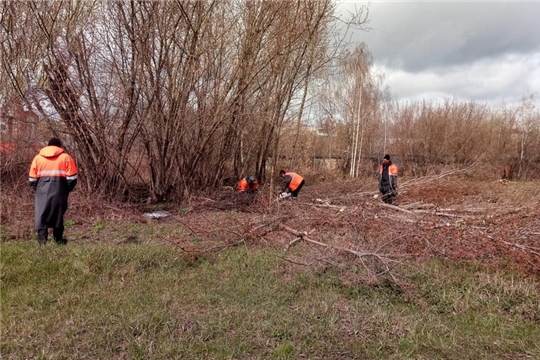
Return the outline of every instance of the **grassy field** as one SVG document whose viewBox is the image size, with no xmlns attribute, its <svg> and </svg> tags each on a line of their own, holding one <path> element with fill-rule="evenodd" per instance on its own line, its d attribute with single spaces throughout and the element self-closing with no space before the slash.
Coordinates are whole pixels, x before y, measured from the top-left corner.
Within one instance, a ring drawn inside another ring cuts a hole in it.
<svg viewBox="0 0 540 360">
<path fill-rule="evenodd" d="M 185 255 L 172 245 L 142 240 L 137 243 L 71 243 L 66 246 L 47 245 L 39 248 L 34 241 L 6 242 L 1 247 L 1 359 L 367 359 L 540 359 L 540 284 L 537 278 L 526 278 L 507 271 L 496 271 L 469 263 L 434 260 L 406 268 L 409 288 L 400 288 L 390 282 L 369 285 L 343 280 L 338 268 L 330 266 L 306 267 L 282 260 L 283 249 L 253 248 L 242 245 L 204 256 Z M 303 250 L 299 247 L 288 250 L 292 252 Z"/>
</svg>

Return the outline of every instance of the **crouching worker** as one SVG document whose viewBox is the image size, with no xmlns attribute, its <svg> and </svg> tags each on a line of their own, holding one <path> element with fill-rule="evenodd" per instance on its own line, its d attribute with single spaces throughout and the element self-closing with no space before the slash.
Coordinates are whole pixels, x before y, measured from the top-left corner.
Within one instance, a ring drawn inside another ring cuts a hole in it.
<svg viewBox="0 0 540 360">
<path fill-rule="evenodd" d="M 64 220 L 63 218 L 68 206 L 68 195 L 74 188 L 77 183 L 77 168 L 75 162 L 71 156 L 65 152 L 59 139 L 53 138 L 49 140 L 48 145 L 41 149 L 38 155 L 34 158 L 29 171 L 29 180 L 30 184 L 35 191 L 35 228 L 38 234 L 38 242 L 42 245 L 46 243 L 48 239 L 48 229 L 52 227 L 54 239 L 57 244 L 65 244 L 68 242 L 63 238 L 64 226 Z"/>
<path fill-rule="evenodd" d="M 259 185 L 258 180 L 254 175 L 249 175 L 244 178 L 242 178 L 238 184 L 238 193 L 241 194 L 253 194 L 258 192 L 259 190 L 258 189 Z"/>
<path fill-rule="evenodd" d="M 389 204 L 392 204 L 394 198 L 397 197 L 397 182 L 398 170 L 397 166 L 393 164 L 388 154 L 386 154 L 379 168 L 379 190 L 382 195 L 382 201 Z"/>
<path fill-rule="evenodd" d="M 289 196 L 293 199 L 297 199 L 299 193 L 305 183 L 304 178 L 296 173 L 292 172 L 285 172 L 284 170 L 280 170 L 280 177 L 282 178 L 281 193 L 280 198 L 285 198 Z"/>
</svg>

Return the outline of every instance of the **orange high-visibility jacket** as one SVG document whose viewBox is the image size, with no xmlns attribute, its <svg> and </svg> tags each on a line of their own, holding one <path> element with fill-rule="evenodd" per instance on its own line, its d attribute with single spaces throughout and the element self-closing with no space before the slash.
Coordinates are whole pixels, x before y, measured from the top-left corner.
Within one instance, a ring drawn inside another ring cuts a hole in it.
<svg viewBox="0 0 540 360">
<path fill-rule="evenodd" d="M 290 191 L 295 191 L 304 178 L 296 173 L 292 172 L 286 172 L 284 178 L 284 182 L 285 182 L 289 181 L 287 177 L 290 176 L 291 180 L 288 184 L 288 189 L 289 187 Z"/>
<path fill-rule="evenodd" d="M 75 162 L 71 156 L 65 153 L 63 149 L 55 146 L 45 146 L 35 157 L 32 162 L 29 172 L 29 181 L 31 186 L 36 190 L 35 195 L 35 229 L 58 228 L 63 227 L 63 216 L 67 208 L 68 193 L 73 190 L 77 182 L 77 168 Z"/>
<path fill-rule="evenodd" d="M 258 185 L 259 186 L 257 179 L 256 181 L 250 188 L 250 186 L 246 179 L 247 178 L 242 178 L 238 184 L 238 192 L 240 193 L 244 191 L 254 190 L 258 189 Z"/>
<path fill-rule="evenodd" d="M 388 175 L 391 176 L 397 176 L 398 174 L 398 169 L 396 165 L 392 164 L 388 167 Z M 379 174 L 382 174 L 383 168 L 383 167 L 381 164 L 379 167 Z"/>
</svg>

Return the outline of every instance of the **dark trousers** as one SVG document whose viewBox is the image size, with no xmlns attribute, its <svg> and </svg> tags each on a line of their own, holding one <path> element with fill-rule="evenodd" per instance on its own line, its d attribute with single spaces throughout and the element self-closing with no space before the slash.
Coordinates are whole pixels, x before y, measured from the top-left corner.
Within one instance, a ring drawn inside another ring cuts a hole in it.
<svg viewBox="0 0 540 360">
<path fill-rule="evenodd" d="M 397 191 L 389 190 L 385 192 L 382 192 L 381 190 L 382 196 L 382 200 L 383 202 L 388 204 L 392 204 L 395 197 L 396 199 L 397 195 Z"/>
<path fill-rule="evenodd" d="M 303 179 L 295 190 L 291 192 L 291 196 L 294 198 L 296 198 L 298 195 L 301 189 L 304 185 L 305 181 Z"/>
<path fill-rule="evenodd" d="M 63 238 L 64 227 L 60 227 L 62 228 L 53 228 L 53 236 L 56 243 L 64 243 L 65 241 Z M 46 243 L 48 239 L 48 229 L 39 229 L 37 230 L 38 234 L 38 241 L 41 245 L 42 244 Z"/>
</svg>

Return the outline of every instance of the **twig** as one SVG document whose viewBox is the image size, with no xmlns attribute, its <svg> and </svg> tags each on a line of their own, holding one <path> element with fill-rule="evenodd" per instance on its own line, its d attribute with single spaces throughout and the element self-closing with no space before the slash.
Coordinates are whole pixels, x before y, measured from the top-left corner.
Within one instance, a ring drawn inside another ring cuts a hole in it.
<svg viewBox="0 0 540 360">
<path fill-rule="evenodd" d="M 431 207 L 435 205 L 431 204 L 425 204 L 421 201 L 417 202 L 401 205 L 402 208 L 409 209 L 413 209 L 424 207 Z"/>
<path fill-rule="evenodd" d="M 506 241 L 501 241 L 504 243 L 510 246 L 515 247 L 521 250 L 528 251 L 533 254 L 540 256 L 540 253 L 539 253 L 533 250 L 540 250 L 539 248 L 533 247 L 523 245 L 515 243 L 511 243 Z"/>
<path fill-rule="evenodd" d="M 178 248 L 184 252 L 189 253 L 195 253 L 199 251 L 195 250 L 188 250 L 184 248 L 177 243 L 167 238 L 165 238 L 165 241 L 169 242 L 169 243 Z"/>
<path fill-rule="evenodd" d="M 431 214 L 439 216 L 447 217 L 460 218 L 471 217 L 468 215 L 464 215 L 452 214 L 441 212 L 435 212 L 428 210 L 414 210 L 415 213 L 422 213 Z"/>
<path fill-rule="evenodd" d="M 250 230 L 251 233 L 261 228 L 267 227 L 268 226 L 274 223 L 285 219 L 287 217 L 280 216 L 278 217 L 277 217 L 268 221 L 264 222 L 261 224 Z"/>
<path fill-rule="evenodd" d="M 397 283 L 397 280 L 394 275 L 391 271 L 393 269 L 389 265 L 389 263 L 394 261 L 376 253 L 368 252 L 361 252 L 339 246 L 335 246 L 327 244 L 311 239 L 307 237 L 307 232 L 301 232 L 282 224 L 279 226 L 284 230 L 295 235 L 305 241 L 316 245 L 341 251 L 352 254 L 359 258 L 369 275 L 373 278 L 377 278 L 377 273 L 374 273 L 364 262 L 362 258 L 367 257 L 372 257 L 378 260 L 382 264 L 383 264 L 386 269 L 378 274 L 383 274 L 388 273 Z"/>
<path fill-rule="evenodd" d="M 298 237 L 296 238 L 289 243 L 286 248 L 285 251 L 288 251 L 289 248 L 297 242 L 303 239 L 301 238 L 303 237 Z"/>
<path fill-rule="evenodd" d="M 334 208 L 342 210 L 343 210 L 348 207 L 343 205 L 339 205 L 321 204 L 309 204 L 312 206 L 321 207 L 330 208 Z"/>
<path fill-rule="evenodd" d="M 395 210 L 407 213 L 412 215 L 416 215 L 415 212 L 399 207 L 394 205 L 382 203 L 383 202 L 378 202 L 376 203 L 380 206 L 389 208 Z"/>
</svg>

